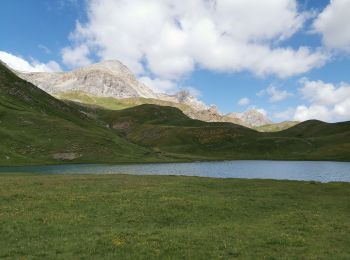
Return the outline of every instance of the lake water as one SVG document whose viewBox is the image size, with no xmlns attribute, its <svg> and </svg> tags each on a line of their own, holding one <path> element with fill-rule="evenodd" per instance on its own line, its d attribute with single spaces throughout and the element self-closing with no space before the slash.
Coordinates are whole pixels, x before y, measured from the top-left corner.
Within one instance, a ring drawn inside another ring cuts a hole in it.
<svg viewBox="0 0 350 260">
<path fill-rule="evenodd" d="M 122 165 L 101 165 L 91 164 L 69 165 L 39 166 L 9 167 L 0 167 L 0 172 L 15 172 L 30 173 L 53 174 L 115 174 L 119 173 L 139 175 L 179 175 L 209 177 L 220 178 L 243 178 L 276 179 L 301 180 L 309 181 L 330 182 L 338 181 L 345 182 L 350 182 L 350 162 L 308 161 L 222 161 L 220 162 L 205 162 L 183 163 L 142 164 Z"/>
</svg>

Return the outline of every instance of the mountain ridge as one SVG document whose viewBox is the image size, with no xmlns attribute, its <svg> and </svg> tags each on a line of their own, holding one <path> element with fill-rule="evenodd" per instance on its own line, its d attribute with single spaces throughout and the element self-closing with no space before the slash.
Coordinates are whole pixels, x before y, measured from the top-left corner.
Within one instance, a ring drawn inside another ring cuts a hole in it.
<svg viewBox="0 0 350 260">
<path fill-rule="evenodd" d="M 269 119 L 262 113 L 255 109 L 250 109 L 242 113 L 235 113 L 235 112 L 227 114 L 228 117 L 237 118 L 241 120 L 249 125 L 256 127 L 258 127 L 264 125 L 272 124 L 273 122 Z"/>
<path fill-rule="evenodd" d="M 99 97 L 112 97 L 117 99 L 136 98 L 156 99 L 176 104 L 183 104 L 188 106 L 192 109 L 183 110 L 183 112 L 193 119 L 197 119 L 209 122 L 230 122 L 252 127 L 260 126 L 264 123 L 272 124 L 272 122 L 256 110 L 254 110 L 254 117 L 245 115 L 252 114 L 253 110 L 242 113 L 221 114 L 218 110 L 206 105 L 195 97 L 191 95 L 188 91 L 182 90 L 172 95 L 161 93 L 157 93 L 142 83 L 138 81 L 134 74 L 123 64 L 116 60 L 107 60 L 80 68 L 67 72 L 56 72 L 54 73 L 40 72 L 29 73 L 17 72 L 19 76 L 51 94 L 60 96 L 60 94 L 75 91 L 79 91 Z M 177 107 L 181 108 L 181 106 L 175 105 Z"/>
</svg>

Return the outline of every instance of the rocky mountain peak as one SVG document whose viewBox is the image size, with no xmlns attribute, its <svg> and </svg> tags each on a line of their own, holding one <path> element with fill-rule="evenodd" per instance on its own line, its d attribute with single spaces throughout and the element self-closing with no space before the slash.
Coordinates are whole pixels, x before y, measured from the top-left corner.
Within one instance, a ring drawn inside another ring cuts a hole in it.
<svg viewBox="0 0 350 260">
<path fill-rule="evenodd" d="M 137 80 L 132 72 L 122 63 L 116 60 L 108 60 L 102 62 L 86 66 L 69 72 L 51 73 L 22 73 L 18 72 L 18 75 L 24 79 L 32 83 L 45 91 L 52 94 L 74 91 L 79 91 L 102 97 L 113 97 L 118 99 L 123 98 L 134 98 L 138 97 L 151 98 L 158 98 L 158 95 L 149 88 Z"/>
<path fill-rule="evenodd" d="M 255 126 L 259 126 L 269 124 L 270 124 L 274 123 L 263 114 L 257 110 L 255 109 L 251 109 L 241 113 L 231 113 L 226 116 L 233 118 L 237 118 L 245 122 L 250 125 Z"/>
<path fill-rule="evenodd" d="M 98 70 L 103 72 L 107 72 L 112 74 L 127 75 L 131 75 L 134 77 L 133 73 L 129 70 L 129 68 L 122 63 L 117 60 L 108 60 L 93 64 L 80 68 L 74 71 L 87 71 Z"/>
<path fill-rule="evenodd" d="M 194 96 L 187 90 L 180 90 L 180 91 L 174 94 L 175 95 L 161 94 L 163 93 L 158 94 L 159 98 L 160 99 L 165 101 L 176 102 L 174 103 L 184 104 L 189 106 L 195 110 L 198 111 L 205 110 L 209 109 L 208 108 L 203 102 L 199 100 Z"/>
<path fill-rule="evenodd" d="M 211 105 L 210 106 L 208 110 L 209 112 L 213 114 L 217 114 L 220 115 L 220 113 L 217 106 L 213 104 Z"/>
</svg>

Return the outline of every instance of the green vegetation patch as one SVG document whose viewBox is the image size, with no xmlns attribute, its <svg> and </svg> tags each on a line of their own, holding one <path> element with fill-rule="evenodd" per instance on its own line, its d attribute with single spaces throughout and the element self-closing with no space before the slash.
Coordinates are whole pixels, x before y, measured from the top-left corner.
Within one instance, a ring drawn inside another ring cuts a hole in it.
<svg viewBox="0 0 350 260">
<path fill-rule="evenodd" d="M 1 174 L 0 179 L 0 259 L 7 259 L 180 259 L 208 259 L 213 258 L 266 259 L 350 259 L 350 201 L 350 183 L 334 183 L 324 184 L 309 182 L 259 180 L 213 179 L 194 177 L 108 175 L 19 175 Z"/>
</svg>

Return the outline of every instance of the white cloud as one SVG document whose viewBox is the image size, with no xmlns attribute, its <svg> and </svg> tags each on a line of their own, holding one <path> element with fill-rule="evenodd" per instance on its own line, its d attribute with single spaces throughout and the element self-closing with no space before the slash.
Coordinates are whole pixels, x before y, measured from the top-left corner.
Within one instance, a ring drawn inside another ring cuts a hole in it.
<svg viewBox="0 0 350 260">
<path fill-rule="evenodd" d="M 169 80 L 164 80 L 157 78 L 152 79 L 152 78 L 144 76 L 139 78 L 138 79 L 138 80 L 147 86 L 151 88 L 154 92 L 159 93 L 170 93 L 175 91 L 176 89 L 177 91 L 177 85 L 173 82 Z"/>
<path fill-rule="evenodd" d="M 291 108 L 288 108 L 287 110 L 276 112 L 272 115 L 272 117 L 278 120 L 284 120 L 282 121 L 288 120 L 293 117 L 294 113 L 295 113 L 295 109 Z"/>
<path fill-rule="evenodd" d="M 13 54 L 2 51 L 0 51 L 0 59 L 13 69 L 20 71 L 27 72 L 50 72 L 61 71 L 60 65 L 56 62 L 54 61 L 50 61 L 47 63 L 41 63 L 35 60 L 33 60 L 30 62 L 20 57 L 13 55 Z"/>
<path fill-rule="evenodd" d="M 161 93 L 174 94 L 179 91 L 184 90 L 188 91 L 189 94 L 194 97 L 199 97 L 201 96 L 201 92 L 196 88 L 191 86 L 179 86 L 176 82 L 169 80 L 157 78 L 152 78 L 147 76 L 143 76 L 138 78 L 138 80 L 157 93 Z"/>
<path fill-rule="evenodd" d="M 331 83 L 326 83 L 320 80 L 316 81 L 310 81 L 306 79 L 302 79 L 301 82 L 304 86 L 300 90 L 300 91 L 304 98 L 308 100 L 312 103 L 320 105 L 334 105 L 340 103 L 346 99 L 350 99 L 350 85 L 344 82 L 339 83 L 337 86 Z"/>
<path fill-rule="evenodd" d="M 331 0 L 328 6 L 319 14 L 314 23 L 314 30 L 319 33 L 322 34 L 323 42 L 327 47 L 340 49 L 350 51 L 350 0 Z"/>
<path fill-rule="evenodd" d="M 304 84 L 300 91 L 304 99 L 311 103 L 308 105 L 301 105 L 296 108 L 294 114 L 294 119 L 297 120 L 302 121 L 310 119 L 317 119 L 330 122 L 339 121 L 345 121 L 350 120 L 350 84 L 343 82 L 337 85 L 329 83 L 325 83 L 322 81 L 310 81 L 304 78 L 301 82 Z"/>
<path fill-rule="evenodd" d="M 70 67 L 74 67 L 78 66 L 79 67 L 88 65 L 92 63 L 88 56 L 90 52 L 89 48 L 85 45 L 80 45 L 74 48 L 68 47 L 65 48 L 61 51 L 63 63 Z"/>
<path fill-rule="evenodd" d="M 293 94 L 285 90 L 281 90 L 275 86 L 273 85 L 271 85 L 267 88 L 262 90 L 257 93 L 257 96 L 262 96 L 266 94 L 269 96 L 269 101 L 272 102 L 279 102 L 284 100 L 289 97 L 293 96 Z"/>
<path fill-rule="evenodd" d="M 244 106 L 250 104 L 250 99 L 246 97 L 243 98 L 242 98 L 238 101 L 238 105 Z"/>
<path fill-rule="evenodd" d="M 270 99 L 269 97 L 270 102 L 278 102 L 284 100 L 289 97 L 293 96 L 293 94 L 285 90 L 280 90 L 274 86 L 272 85 L 270 85 L 266 90 L 268 95 L 270 95 Z"/>
<path fill-rule="evenodd" d="M 307 106 L 303 105 L 299 105 L 301 106 L 297 106 L 297 107 L 294 114 L 294 120 L 299 121 L 303 121 L 312 119 L 316 119 L 324 121 L 330 121 L 332 116 L 330 111 L 329 110 L 326 106 L 316 105 Z"/>
<path fill-rule="evenodd" d="M 262 114 L 262 115 L 267 116 L 267 111 L 266 110 L 262 108 L 259 108 L 255 110 L 257 111 Z"/>
<path fill-rule="evenodd" d="M 190 0 L 186 1 L 166 0 L 131 0 L 127 1 L 117 0 L 89 0 L 88 5 L 88 21 L 83 24 L 78 23 L 71 37 L 76 47 L 68 47 L 63 50 L 63 62 L 70 66 L 80 66 L 90 62 L 89 54 L 94 53 L 101 59 L 119 59 L 139 75 L 149 72 L 159 78 L 171 80 L 177 80 L 183 76 L 190 73 L 197 67 L 216 71 L 231 72 L 247 70 L 259 75 L 274 74 L 280 77 L 286 77 L 305 72 L 324 63 L 327 58 L 322 52 L 303 47 L 295 49 L 284 47 L 277 47 L 280 41 L 287 39 L 302 27 L 309 14 L 298 11 L 297 0 L 272 0 L 268 1 L 242 0 L 233 1 L 229 0 Z"/>
</svg>

